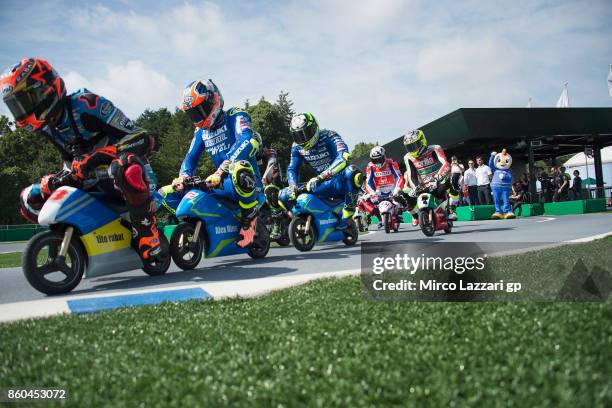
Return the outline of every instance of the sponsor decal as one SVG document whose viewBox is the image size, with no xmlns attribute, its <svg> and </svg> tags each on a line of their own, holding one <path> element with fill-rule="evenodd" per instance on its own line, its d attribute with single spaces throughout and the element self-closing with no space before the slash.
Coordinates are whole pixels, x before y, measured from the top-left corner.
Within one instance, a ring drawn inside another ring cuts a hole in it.
<svg viewBox="0 0 612 408">
<path fill-rule="evenodd" d="M 67 194 L 68 192 L 65 190 L 57 190 L 50 196 L 49 200 L 54 201 L 63 199 Z"/>
<path fill-rule="evenodd" d="M 215 232 L 216 234 L 220 234 L 233 233 L 238 232 L 239 228 L 238 226 L 234 225 L 229 225 L 225 226 L 215 226 Z"/>
<path fill-rule="evenodd" d="M 112 112 L 113 106 L 111 102 L 109 101 L 104 101 L 101 105 L 100 110 L 100 114 L 103 116 L 107 116 Z"/>
<path fill-rule="evenodd" d="M 190 191 L 185 195 L 185 199 L 186 198 L 190 200 L 195 198 L 198 194 L 196 191 Z"/>
<path fill-rule="evenodd" d="M 96 240 L 98 244 L 102 244 L 112 242 L 117 242 L 122 241 L 125 239 L 123 233 L 112 233 L 114 234 L 102 235 L 96 235 Z"/>
</svg>

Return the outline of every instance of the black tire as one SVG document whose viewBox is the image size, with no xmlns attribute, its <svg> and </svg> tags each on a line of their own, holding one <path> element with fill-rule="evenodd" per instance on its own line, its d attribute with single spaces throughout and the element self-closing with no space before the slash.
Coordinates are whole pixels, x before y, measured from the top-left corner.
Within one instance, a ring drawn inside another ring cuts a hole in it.
<svg viewBox="0 0 612 408">
<path fill-rule="evenodd" d="M 382 216 L 382 221 L 384 225 L 385 231 L 387 234 L 391 232 L 390 219 L 390 214 L 388 213 L 384 213 Z"/>
<path fill-rule="evenodd" d="M 399 219 L 399 217 L 402 215 L 396 215 L 395 218 L 396 216 L 395 223 L 395 228 L 394 226 L 393 231 L 397 233 L 399 229 L 400 224 Z"/>
<path fill-rule="evenodd" d="M 259 223 L 259 221 L 256 225 L 256 233 L 253 242 L 250 247 L 248 253 L 249 256 L 254 259 L 260 259 L 265 257 L 269 251 L 270 245 L 269 231 L 268 230 L 264 223 Z"/>
<path fill-rule="evenodd" d="M 306 252 L 311 250 L 314 246 L 316 242 L 316 232 L 312 220 L 308 231 L 303 231 L 306 223 L 306 217 L 294 217 L 289 226 L 289 236 L 293 245 L 297 249 L 302 252 Z"/>
<path fill-rule="evenodd" d="M 430 237 L 435 234 L 435 222 L 433 219 L 433 214 L 429 217 L 427 217 L 427 213 L 433 213 L 433 209 L 428 209 L 425 211 L 419 211 L 419 221 L 420 227 L 422 231 L 426 236 Z M 426 221 L 428 218 L 431 219 L 431 223 Z"/>
<path fill-rule="evenodd" d="M 24 274 L 29 283 L 38 291 L 48 295 L 54 295 L 67 293 L 74 289 L 80 282 L 85 271 L 87 256 L 84 248 L 77 236 L 73 235 L 66 256 L 65 266 L 62 271 L 59 265 L 54 264 L 62 241 L 65 234 L 55 231 L 44 231 L 33 236 L 27 244 L 22 256 L 22 265 Z M 65 278 L 61 280 L 51 280 L 46 277 L 51 273 L 55 273 L 64 274 Z M 48 248 L 45 263 L 39 266 L 42 260 L 39 256 L 44 248 Z"/>
<path fill-rule="evenodd" d="M 444 231 L 447 235 L 448 234 L 452 233 L 453 225 L 453 221 L 448 219 L 449 215 L 450 215 L 450 211 L 447 205 L 446 210 L 447 211 L 445 211 L 447 223 L 447 228 L 444 229 Z"/>
<path fill-rule="evenodd" d="M 172 261 L 170 253 L 170 246 L 168 241 L 166 237 L 163 232 L 159 235 L 160 239 L 161 250 L 160 254 L 150 259 L 145 261 L 143 259 L 143 266 L 142 270 L 150 276 L 160 276 L 165 274 L 168 270 L 170 266 Z"/>
<path fill-rule="evenodd" d="M 172 259 L 177 266 L 184 270 L 192 270 L 200 263 L 205 249 L 206 238 L 202 228 L 198 238 L 192 244 L 191 239 L 195 232 L 195 225 L 190 222 L 181 222 L 174 230 L 171 236 L 170 243 L 170 252 Z"/>
<path fill-rule="evenodd" d="M 282 247 L 290 246 L 291 242 L 289 235 L 289 221 L 287 218 L 283 218 L 282 224 L 282 228 L 281 237 L 276 240 L 277 244 Z"/>
<path fill-rule="evenodd" d="M 344 236 L 343 243 L 347 246 L 352 246 L 356 244 L 358 240 L 359 232 L 359 231 L 355 223 L 350 223 L 348 229 L 343 231 Z"/>
</svg>

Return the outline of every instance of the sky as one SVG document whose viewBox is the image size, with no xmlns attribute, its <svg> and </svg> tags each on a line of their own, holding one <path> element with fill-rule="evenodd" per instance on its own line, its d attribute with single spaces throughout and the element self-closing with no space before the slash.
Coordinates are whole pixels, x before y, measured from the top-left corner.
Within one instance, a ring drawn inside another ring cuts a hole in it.
<svg viewBox="0 0 612 408">
<path fill-rule="evenodd" d="M 0 0 L 0 66 L 9 67 L 28 55 L 47 59 L 65 79 L 69 93 L 83 86 L 110 99 L 133 119 L 147 108 L 176 107 L 183 87 L 192 80 L 211 78 L 220 87 L 227 108 L 257 102 L 262 96 L 273 102 L 281 90 L 288 91 L 297 111 L 312 111 L 322 127 L 338 131 L 351 146 L 360 141 L 385 143 L 461 107 L 526 107 L 530 96 L 534 107 L 554 107 L 565 81 L 569 83 L 570 106 L 612 106 L 607 80 L 612 57 L 612 1 L 558 1 L 394 0 L 208 1 L 204 0 L 170 1 L 67 1 L 24 1 Z M 7 114 L 6 106 L 0 103 L 0 113 Z"/>
</svg>

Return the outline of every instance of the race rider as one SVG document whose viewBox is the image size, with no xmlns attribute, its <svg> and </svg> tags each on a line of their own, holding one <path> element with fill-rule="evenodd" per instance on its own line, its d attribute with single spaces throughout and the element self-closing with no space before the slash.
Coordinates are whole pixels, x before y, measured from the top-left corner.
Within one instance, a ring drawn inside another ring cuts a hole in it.
<svg viewBox="0 0 612 408">
<path fill-rule="evenodd" d="M 291 121 L 290 129 L 294 142 L 291 151 L 291 157 L 287 172 L 289 186 L 281 191 L 279 201 L 286 209 L 291 209 L 297 197 L 300 166 L 304 160 L 314 169 L 317 175 L 309 180 L 306 185 L 306 190 L 316 196 L 328 198 L 344 198 L 344 204 L 342 215 L 335 228 L 342 230 L 347 228 L 352 219 L 360 189 L 363 183 L 363 174 L 355 165 L 349 165 L 350 154 L 347 146 L 338 133 L 325 129 L 320 129 L 316 120 L 311 113 L 306 112 L 294 116 Z"/>
<path fill-rule="evenodd" d="M 191 81 L 183 90 L 182 110 L 186 112 L 195 127 L 194 137 L 182 164 L 179 175 L 172 183 L 175 190 L 180 191 L 184 188 L 183 183 L 190 180 L 195 174 L 199 160 L 205 150 L 208 153 L 217 169 L 205 179 L 207 186 L 213 188 L 216 195 L 222 196 L 238 203 L 240 207 L 241 237 L 237 244 L 241 247 L 245 247 L 253 243 L 258 209 L 263 202 L 262 187 L 256 156 L 261 144 L 261 140 L 251 127 L 251 119 L 248 113 L 237 108 L 223 110 L 223 98 L 218 88 L 211 79 Z"/>
<path fill-rule="evenodd" d="M 267 161 L 266 168 L 262 177 L 262 183 L 264 187 L 264 194 L 271 213 L 272 220 L 273 222 L 270 234 L 270 239 L 274 240 L 279 238 L 281 233 L 281 227 L 280 223 L 282 215 L 285 211 L 279 204 L 279 194 L 282 187 L 282 178 L 276 150 L 271 148 L 264 147 L 262 150 L 261 159 Z"/>
<path fill-rule="evenodd" d="M 64 161 L 64 171 L 44 176 L 39 184 L 33 184 L 22 191 L 20 197 L 20 214 L 29 221 L 36 223 L 43 204 L 53 191 L 65 184 L 80 185 L 97 166 L 107 165 L 115 188 L 120 191 L 127 205 L 133 228 L 133 244 L 143 259 L 161 255 L 161 249 L 150 191 L 154 186 L 154 176 L 146 158 L 154 151 L 155 139 L 136 125 L 108 100 L 83 88 L 67 96 L 64 81 L 47 61 L 37 58 L 25 58 L 4 73 L 0 80 L 0 84 L 4 101 L 14 117 L 16 125 L 37 133 L 50 141 L 59 151 Z"/>
<path fill-rule="evenodd" d="M 370 150 L 370 161 L 366 168 L 366 177 L 365 188 L 368 196 L 362 201 L 363 207 L 368 214 L 379 216 L 378 209 L 376 205 L 381 198 L 389 198 L 393 196 L 398 197 L 399 201 L 404 202 L 400 195 L 404 185 L 404 181 L 398 163 L 392 159 L 386 157 L 385 149 L 381 146 L 376 146 Z M 380 228 L 383 223 L 379 223 Z"/>
<path fill-rule="evenodd" d="M 417 187 L 435 184 L 435 188 L 431 192 L 435 197 L 441 200 L 446 200 L 447 190 L 451 198 L 458 196 L 458 192 L 452 189 L 449 176 L 450 174 L 450 165 L 441 146 L 437 145 L 427 145 L 426 138 L 422 130 L 418 129 L 407 132 L 403 137 L 403 143 L 407 151 L 404 159 L 406 167 L 406 171 L 404 177 L 407 206 L 412 216 L 412 225 L 418 225 L 418 215 L 415 210 L 417 194 Z M 456 216 L 454 212 L 454 206 L 450 205 L 450 209 L 449 220 L 456 220 Z"/>
</svg>

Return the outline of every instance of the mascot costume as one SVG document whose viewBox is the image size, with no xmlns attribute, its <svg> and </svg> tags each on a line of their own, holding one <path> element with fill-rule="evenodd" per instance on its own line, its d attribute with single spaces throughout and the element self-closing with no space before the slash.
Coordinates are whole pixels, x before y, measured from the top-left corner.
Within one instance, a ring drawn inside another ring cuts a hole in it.
<svg viewBox="0 0 612 408">
<path fill-rule="evenodd" d="M 491 218 L 494 219 L 511 219 L 516 217 L 512 210 L 510 200 L 512 181 L 512 174 L 510 170 L 512 162 L 512 157 L 508 154 L 504 148 L 501 153 L 492 152 L 489 161 L 489 167 L 494 170 L 493 178 L 491 182 L 491 186 L 495 208 L 495 212 Z"/>
</svg>

